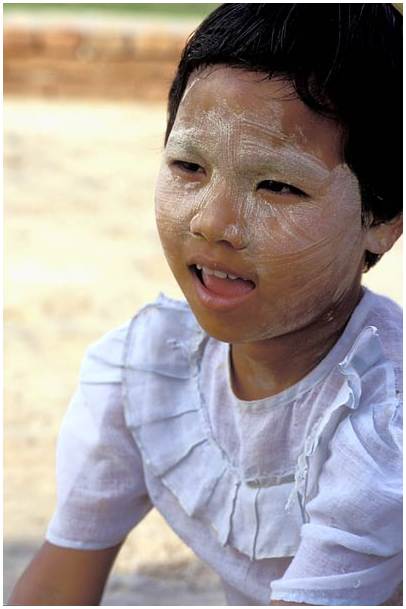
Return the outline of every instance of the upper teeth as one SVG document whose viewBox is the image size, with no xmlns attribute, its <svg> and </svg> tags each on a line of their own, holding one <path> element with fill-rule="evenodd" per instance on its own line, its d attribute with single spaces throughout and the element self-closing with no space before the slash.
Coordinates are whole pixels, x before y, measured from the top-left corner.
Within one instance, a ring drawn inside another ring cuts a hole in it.
<svg viewBox="0 0 406 609">
<path fill-rule="evenodd" d="M 238 276 L 216 270 L 213 270 L 207 267 L 196 264 L 197 269 L 199 270 L 203 270 L 206 274 L 215 276 L 223 279 L 228 278 L 234 280 L 239 278 Z"/>
</svg>

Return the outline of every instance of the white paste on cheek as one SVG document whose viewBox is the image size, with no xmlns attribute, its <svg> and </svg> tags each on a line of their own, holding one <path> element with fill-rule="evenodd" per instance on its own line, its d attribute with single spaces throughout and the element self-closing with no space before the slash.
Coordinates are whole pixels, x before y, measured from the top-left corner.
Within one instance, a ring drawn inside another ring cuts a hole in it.
<svg viewBox="0 0 406 609">
<path fill-rule="evenodd" d="M 258 225 L 263 228 L 259 240 L 263 242 L 262 252 L 256 256 L 260 268 L 265 276 L 270 269 L 275 277 L 284 277 L 286 288 L 294 293 L 296 302 L 304 301 L 313 293 L 329 294 L 332 301 L 337 302 L 353 282 L 363 256 L 364 234 L 361 223 L 361 205 L 357 180 L 346 166 L 340 164 L 331 173 L 329 184 L 324 194 L 319 200 L 307 201 L 290 206 L 273 205 L 273 224 L 265 219 Z M 270 239 L 268 231 L 273 229 L 274 238 Z"/>
<path fill-rule="evenodd" d="M 297 251 L 278 256 L 265 256 L 261 261 L 264 269 L 272 267 L 276 276 L 286 276 L 285 290 L 291 297 L 289 308 L 292 319 L 306 319 L 306 314 L 311 317 L 313 311 L 330 307 L 330 311 L 341 302 L 354 284 L 361 265 L 364 253 L 365 234 L 361 221 L 361 204 L 358 181 L 346 165 L 339 165 L 332 171 L 329 185 L 321 199 L 314 203 L 314 210 L 304 205 L 301 217 L 296 209 L 284 223 L 280 221 L 280 227 L 284 226 L 287 232 L 291 229 L 289 244 L 294 243 L 299 234 L 297 227 L 301 227 L 303 240 L 302 246 L 298 243 Z"/>
<path fill-rule="evenodd" d="M 292 238 L 295 234 L 303 236 L 304 241 L 303 245 L 330 242 L 334 246 L 340 242 L 345 247 L 352 248 L 359 240 L 361 233 L 361 204 L 357 179 L 345 165 L 339 165 L 330 172 L 329 180 L 322 195 L 309 200 L 305 200 L 292 207 L 286 208 L 289 213 L 286 223 L 290 224 Z M 280 212 L 284 212 L 285 208 L 281 205 Z"/>
<path fill-rule="evenodd" d="M 158 185 L 162 182 L 157 191 L 157 213 L 173 213 L 173 201 L 176 200 L 176 215 L 178 220 L 182 219 L 185 231 L 189 229 L 193 220 L 197 230 L 211 231 L 209 237 L 234 240 L 245 241 L 244 230 L 244 218 L 250 214 L 246 212 L 247 197 L 240 184 L 241 178 L 236 170 L 236 159 L 239 149 L 234 145 L 235 131 L 239 127 L 234 121 L 230 123 L 229 111 L 226 115 L 222 107 L 200 113 L 196 121 L 191 126 L 180 117 L 175 124 L 167 145 L 167 155 L 171 158 L 177 158 L 202 165 L 205 172 L 204 176 L 196 178 L 178 175 L 163 164 Z M 189 151 L 192 145 L 202 150 L 202 158 L 195 157 Z"/>
</svg>

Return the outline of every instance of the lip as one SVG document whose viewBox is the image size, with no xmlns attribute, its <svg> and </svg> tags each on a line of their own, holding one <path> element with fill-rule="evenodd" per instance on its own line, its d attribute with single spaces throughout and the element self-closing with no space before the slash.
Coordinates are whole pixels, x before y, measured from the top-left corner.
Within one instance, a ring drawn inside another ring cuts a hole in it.
<svg viewBox="0 0 406 609">
<path fill-rule="evenodd" d="M 204 255 L 196 255 L 187 262 L 188 267 L 195 266 L 197 265 L 219 271 L 239 277 L 243 279 L 248 280 L 255 284 L 257 283 L 253 274 L 249 272 L 245 272 L 244 269 L 235 267 L 224 263 L 213 258 L 208 257 Z"/>
<path fill-rule="evenodd" d="M 256 290 L 256 286 L 254 282 L 254 288 L 249 292 L 243 295 L 230 297 L 232 296 L 225 297 L 219 295 L 206 288 L 205 286 L 200 280 L 193 268 L 190 265 L 189 270 L 191 274 L 193 283 L 195 288 L 195 292 L 201 304 L 206 308 L 214 311 L 225 312 L 236 308 L 246 303 L 252 297 Z M 223 267 L 217 267 L 217 270 L 223 270 L 227 272 Z M 210 266 L 208 263 L 201 266 Z M 214 268 L 212 265 L 210 268 Z"/>
</svg>

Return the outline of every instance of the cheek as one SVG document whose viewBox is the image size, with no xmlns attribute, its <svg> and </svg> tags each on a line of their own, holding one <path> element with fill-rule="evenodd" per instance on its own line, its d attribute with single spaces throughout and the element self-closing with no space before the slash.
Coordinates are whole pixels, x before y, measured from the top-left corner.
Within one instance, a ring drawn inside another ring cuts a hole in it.
<svg viewBox="0 0 406 609">
<path fill-rule="evenodd" d="M 329 260 L 336 260 L 338 267 L 342 260 L 346 265 L 350 259 L 361 255 L 365 237 L 361 221 L 361 204 L 357 180 L 348 169 L 340 167 L 334 170 L 326 192 L 315 200 L 304 199 L 292 205 L 264 205 L 257 220 L 255 230 L 258 252 L 262 252 L 264 262 L 283 267 L 287 264 L 313 265 L 318 262 L 321 267 Z"/>
<path fill-rule="evenodd" d="M 162 167 L 158 176 L 155 191 L 155 213 L 158 230 L 162 240 L 166 240 L 187 230 L 190 222 L 191 202 L 194 198 L 193 193 L 188 193 L 181 189 L 177 179 L 173 177 L 166 167 Z"/>
</svg>

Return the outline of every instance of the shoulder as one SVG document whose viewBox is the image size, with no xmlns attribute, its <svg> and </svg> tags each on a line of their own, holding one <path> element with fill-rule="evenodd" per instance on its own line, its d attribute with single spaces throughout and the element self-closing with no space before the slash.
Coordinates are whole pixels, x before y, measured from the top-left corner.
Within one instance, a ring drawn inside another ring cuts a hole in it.
<svg viewBox="0 0 406 609">
<path fill-rule="evenodd" d="M 341 526 L 334 518 L 330 520 L 345 530 L 350 530 L 352 526 L 361 526 L 358 516 L 362 516 L 362 529 L 379 532 L 382 551 L 389 544 L 393 552 L 398 551 L 397 528 L 399 524 L 399 509 L 402 493 L 401 475 L 402 471 L 402 417 L 401 402 L 397 387 L 394 362 L 388 355 L 384 331 L 388 326 L 387 322 L 379 325 L 367 326 L 358 337 L 344 361 L 338 366 L 344 377 L 350 398 L 347 404 L 350 409 L 338 425 L 330 441 L 328 454 L 319 479 L 319 493 L 309 506 L 309 512 L 320 514 L 334 504 L 341 519 Z M 385 513 L 384 523 L 379 523 Z M 387 522 L 392 522 L 388 530 Z"/>
<path fill-rule="evenodd" d="M 185 378 L 190 376 L 194 357 L 197 353 L 200 344 L 206 335 L 198 323 L 186 302 L 170 299 L 161 294 L 157 300 L 143 308 L 140 312 L 132 321 L 129 328 L 124 352 L 123 365 L 126 370 L 137 370 L 145 372 L 152 372 L 172 377 Z"/>
<path fill-rule="evenodd" d="M 402 361 L 403 339 L 403 311 L 401 307 L 391 299 L 368 290 L 366 295 L 368 303 L 367 323 L 377 328 L 378 333 L 381 341 L 384 354 L 392 361 L 396 367 L 401 367 Z"/>
<path fill-rule="evenodd" d="M 402 307 L 389 297 L 379 294 L 368 289 L 364 288 L 368 300 L 369 314 L 381 320 L 384 325 L 393 326 L 397 327 L 402 324 L 402 318 L 403 312 Z"/>
<path fill-rule="evenodd" d="M 82 362 L 80 373 L 80 382 L 85 383 L 114 383 L 122 381 L 123 369 L 129 366 L 140 367 L 146 369 L 150 367 L 157 368 L 165 357 L 165 347 L 169 347 L 172 354 L 174 349 L 185 353 L 189 351 L 197 337 L 202 335 L 202 331 L 186 302 L 172 299 L 160 294 L 155 301 L 147 304 L 143 307 L 130 319 L 118 327 L 108 332 L 88 347 Z M 176 362 L 172 358 L 167 361 L 168 365 L 173 366 Z"/>
<path fill-rule="evenodd" d="M 339 489 L 342 497 L 344 489 L 349 491 L 349 514 L 351 514 L 351 499 L 358 493 L 381 493 L 388 481 L 398 479 L 401 460 L 401 441 L 402 425 L 401 402 L 397 384 L 395 364 L 385 348 L 388 341 L 385 331 L 386 324 L 374 324 L 374 309 L 364 302 L 362 311 L 358 310 L 356 314 L 360 317 L 356 324 L 356 332 L 352 330 L 346 344 L 351 345 L 346 355 L 338 365 L 331 378 L 336 384 L 334 398 L 324 412 L 319 423 L 313 428 L 315 440 L 309 443 L 309 473 L 310 481 L 307 487 L 307 499 L 314 498 L 320 485 L 320 468 L 331 468 L 331 479 L 323 488 L 328 491 L 322 496 L 331 498 L 330 489 Z M 354 475 L 354 485 L 348 485 L 350 477 Z M 334 485 L 329 484 L 335 475 Z M 348 464 L 350 473 L 345 470 Z"/>
<path fill-rule="evenodd" d="M 134 317 L 131 322 L 128 332 L 129 337 L 134 338 L 135 334 L 142 335 L 144 339 L 148 339 L 147 344 L 157 339 L 162 340 L 169 336 L 178 338 L 180 340 L 187 339 L 189 332 L 195 333 L 196 331 L 201 332 L 201 329 L 188 304 L 184 301 L 169 298 L 161 293 L 155 301 L 144 306 Z"/>
<path fill-rule="evenodd" d="M 119 382 L 121 377 L 121 370 L 124 347 L 131 321 L 131 319 L 116 328 L 106 333 L 96 341 L 88 346 L 83 357 L 80 369 L 80 383 L 112 383 Z"/>
<path fill-rule="evenodd" d="M 359 391 L 365 401 L 365 397 L 370 401 L 387 400 L 388 397 L 396 401 L 397 383 L 401 381 L 403 343 L 402 338 L 402 310 L 398 304 L 388 298 L 365 289 L 364 297 L 354 312 L 348 324 L 351 329 L 348 333 L 350 341 L 346 343 L 348 350 L 344 359 L 338 366 L 347 378 L 358 377 L 360 385 Z"/>
<path fill-rule="evenodd" d="M 365 449 L 379 469 L 387 458 L 388 462 L 396 461 L 397 467 L 401 448 L 400 436 L 402 427 L 402 310 L 397 304 L 387 298 L 368 291 L 368 311 L 364 322 L 366 326 L 358 336 L 346 357 L 339 366 L 354 397 L 353 410 L 337 435 L 336 440 L 344 444 L 347 440 L 352 448 L 358 446 L 362 455 Z"/>
</svg>

